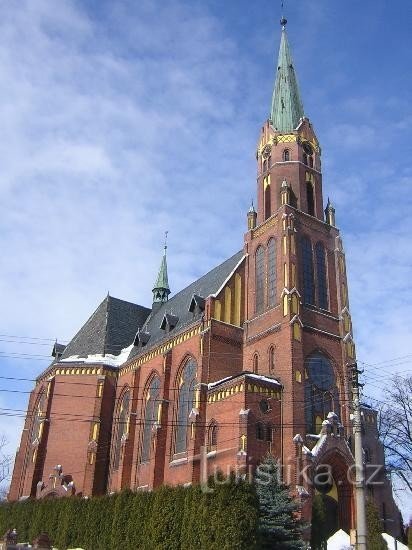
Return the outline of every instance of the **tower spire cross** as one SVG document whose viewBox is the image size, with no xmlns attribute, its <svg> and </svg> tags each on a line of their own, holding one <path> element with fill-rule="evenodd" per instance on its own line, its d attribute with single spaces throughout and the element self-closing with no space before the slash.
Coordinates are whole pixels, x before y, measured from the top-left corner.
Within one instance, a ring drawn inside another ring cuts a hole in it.
<svg viewBox="0 0 412 550">
<path fill-rule="evenodd" d="M 285 29 L 287 23 L 287 19 L 284 16 L 284 1 L 282 0 L 281 3 L 281 16 L 280 23 L 282 27 L 282 30 L 286 30 Z"/>
<path fill-rule="evenodd" d="M 165 252 L 166 254 L 167 246 L 168 230 L 165 231 L 164 246 L 164 252 L 165 250 L 164 254 Z"/>
</svg>

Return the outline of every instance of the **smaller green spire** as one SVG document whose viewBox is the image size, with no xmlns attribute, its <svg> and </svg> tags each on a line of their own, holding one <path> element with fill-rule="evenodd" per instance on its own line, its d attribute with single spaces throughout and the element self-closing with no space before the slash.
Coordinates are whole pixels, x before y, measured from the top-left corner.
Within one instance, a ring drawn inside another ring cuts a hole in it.
<svg viewBox="0 0 412 550">
<path fill-rule="evenodd" d="M 156 281 L 153 290 L 153 303 L 162 303 L 166 302 L 171 291 L 170 290 L 168 281 L 167 262 L 166 254 L 167 250 L 167 230 L 165 236 L 165 240 L 164 251 L 161 263 Z"/>
<path fill-rule="evenodd" d="M 303 105 L 301 100 L 290 48 L 285 28 L 287 21 L 283 16 L 281 20 L 282 29 L 278 60 L 276 78 L 271 107 L 270 119 L 273 126 L 280 132 L 288 132 L 292 131 L 298 126 L 300 118 L 304 117 L 304 112 Z"/>
</svg>

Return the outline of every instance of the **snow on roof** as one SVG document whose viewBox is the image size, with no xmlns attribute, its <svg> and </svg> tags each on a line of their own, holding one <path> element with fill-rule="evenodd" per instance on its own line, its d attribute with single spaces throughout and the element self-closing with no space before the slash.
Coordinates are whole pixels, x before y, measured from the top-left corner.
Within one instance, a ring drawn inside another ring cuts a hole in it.
<svg viewBox="0 0 412 550">
<path fill-rule="evenodd" d="M 281 384 L 278 380 L 261 375 L 259 375 L 252 373 L 247 373 L 247 376 L 250 378 L 266 382 L 278 385 L 279 386 L 281 386 Z"/>
<path fill-rule="evenodd" d="M 211 389 L 216 386 L 224 382 L 233 378 L 232 376 L 228 376 L 230 377 L 226 377 L 215 382 L 211 383 L 208 384 L 208 389 Z"/>
<path fill-rule="evenodd" d="M 230 380 L 234 380 L 242 376 L 246 376 L 251 379 L 268 383 L 274 384 L 280 387 L 282 386 L 278 380 L 261 375 L 259 375 L 245 371 L 234 376 L 229 376 L 212 383 L 208 383 L 208 389 L 213 389 L 213 388 Z"/>
<path fill-rule="evenodd" d="M 134 344 L 132 344 L 126 348 L 122 349 L 119 355 L 105 354 L 98 354 L 88 355 L 85 357 L 80 357 L 77 355 L 73 355 L 63 359 L 60 359 L 59 363 L 68 362 L 102 364 L 111 366 L 118 367 L 122 365 L 127 359 Z"/>
<path fill-rule="evenodd" d="M 319 452 L 327 438 L 327 436 L 326 434 L 322 434 L 319 438 L 317 442 L 313 448 L 312 448 L 311 452 L 313 456 L 316 456 Z"/>
<path fill-rule="evenodd" d="M 328 539 L 327 544 L 327 550 L 351 550 L 350 537 L 346 532 L 341 529 L 336 532 Z"/>
<path fill-rule="evenodd" d="M 388 550 L 395 550 L 396 547 L 397 549 L 398 550 L 408 550 L 408 547 L 404 544 L 398 541 L 397 542 L 397 546 L 395 546 L 395 538 L 390 535 L 386 533 L 382 533 L 383 538 L 387 544 L 388 548 Z"/>
</svg>

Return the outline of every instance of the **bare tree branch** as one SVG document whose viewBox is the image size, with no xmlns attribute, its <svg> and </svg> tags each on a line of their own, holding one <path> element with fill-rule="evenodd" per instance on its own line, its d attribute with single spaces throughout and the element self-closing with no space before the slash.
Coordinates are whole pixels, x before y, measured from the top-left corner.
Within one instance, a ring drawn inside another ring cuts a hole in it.
<svg viewBox="0 0 412 550">
<path fill-rule="evenodd" d="M 405 488 L 412 492 L 412 376 L 404 377 L 398 375 L 392 378 L 391 384 L 387 390 L 387 397 L 384 405 L 380 408 L 379 423 L 379 434 L 384 446 L 388 466 L 392 473 L 400 479 Z"/>
</svg>

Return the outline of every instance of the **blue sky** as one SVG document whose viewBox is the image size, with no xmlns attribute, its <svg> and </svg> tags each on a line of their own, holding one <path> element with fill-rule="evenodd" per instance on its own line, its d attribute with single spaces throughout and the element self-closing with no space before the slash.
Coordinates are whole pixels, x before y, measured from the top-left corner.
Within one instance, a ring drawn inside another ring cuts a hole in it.
<svg viewBox="0 0 412 550">
<path fill-rule="evenodd" d="M 23 0 L 2 4 L 0 23 L 0 248 L 2 252 L 0 291 L 2 314 L 0 344 L 1 375 L 34 378 L 47 363 L 54 337 L 67 342 L 107 293 L 150 306 L 152 286 L 160 261 L 164 230 L 169 230 L 169 277 L 172 291 L 178 290 L 242 247 L 246 211 L 255 192 L 255 149 L 259 129 L 269 113 L 280 31 L 277 2 L 130 0 L 116 1 Z M 412 111 L 411 39 L 412 3 L 408 0 L 354 2 L 289 0 L 286 7 L 289 36 L 306 113 L 314 124 L 323 151 L 324 195 L 332 197 L 347 254 L 351 303 L 359 361 L 374 365 L 365 371 L 365 393 L 380 398 L 391 372 L 411 373 L 412 352 L 408 314 L 411 307 L 412 153 L 411 137 Z M 20 434 L 21 418 L 0 416 L 0 432 L 8 435 L 10 452 L 16 448 Z M 0 391 L 0 408 L 25 410 L 27 395 Z M 0 389 L 30 390 L 32 384 L 2 380 Z M 9 358 L 22 352 L 28 357 Z"/>
</svg>

